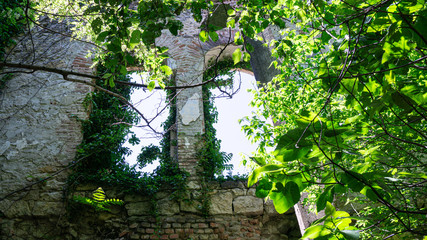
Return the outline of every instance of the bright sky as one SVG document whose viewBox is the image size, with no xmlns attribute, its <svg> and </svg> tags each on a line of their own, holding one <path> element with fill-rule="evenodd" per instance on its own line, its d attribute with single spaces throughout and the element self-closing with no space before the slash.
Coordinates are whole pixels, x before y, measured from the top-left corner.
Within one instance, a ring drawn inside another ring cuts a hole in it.
<svg viewBox="0 0 427 240">
<path fill-rule="evenodd" d="M 256 85 L 254 77 L 248 73 L 238 72 L 235 75 L 234 88 L 237 89 L 241 77 L 241 83 L 240 90 L 234 95 L 232 99 L 221 97 L 215 99 L 215 103 L 218 113 L 218 121 L 214 126 L 217 130 L 217 138 L 221 140 L 221 151 L 234 154 L 230 162 L 234 167 L 232 174 L 242 174 L 250 171 L 241 165 L 242 154 L 250 156 L 251 152 L 255 151 L 256 146 L 251 144 L 246 138 L 238 122 L 238 120 L 246 116 L 250 115 L 253 110 L 249 105 L 252 95 L 246 90 L 254 89 Z M 156 116 L 159 111 L 165 107 L 165 93 L 160 90 L 154 90 L 151 92 L 147 90 L 145 92 L 141 89 L 136 89 L 131 96 L 131 102 L 134 103 L 143 114 L 150 119 Z M 141 139 L 140 145 L 132 146 L 126 142 L 124 146 L 128 147 L 132 150 L 132 154 L 126 158 L 128 163 L 132 165 L 136 163 L 136 159 L 142 146 L 147 146 L 151 144 L 159 146 L 161 136 L 157 136 L 148 128 L 133 127 L 131 130 Z M 160 125 L 167 117 L 169 112 L 167 108 L 162 114 L 153 121 L 150 125 L 159 132 L 164 131 Z M 152 172 L 158 165 L 158 161 L 141 170 L 145 172 Z M 136 75 L 132 75 L 134 82 L 141 82 L 140 77 Z M 219 96 L 220 92 L 214 89 L 213 96 Z"/>
</svg>

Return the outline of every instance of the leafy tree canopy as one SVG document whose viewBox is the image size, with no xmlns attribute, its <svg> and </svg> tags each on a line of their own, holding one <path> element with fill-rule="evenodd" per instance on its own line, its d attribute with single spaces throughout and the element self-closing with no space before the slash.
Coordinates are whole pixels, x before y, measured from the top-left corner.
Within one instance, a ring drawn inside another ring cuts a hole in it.
<svg viewBox="0 0 427 240">
<path fill-rule="evenodd" d="M 427 47 L 427 5 L 425 0 L 241 0 L 227 10 L 227 27 L 240 29 L 234 39 L 237 45 L 245 45 L 244 51 L 238 50 L 233 54 L 234 65 L 243 57 L 248 60 L 253 47 L 245 42 L 245 38 L 263 40 L 261 33 L 268 28 L 275 30 L 281 37 L 266 43 L 277 61 L 272 64 L 282 72 L 274 80 L 257 91 L 252 105 L 260 107 L 259 113 L 247 118 L 243 129 L 251 139 L 259 144 L 259 151 L 252 159 L 259 165 L 249 177 L 249 185 L 259 182 L 256 196 L 272 198 L 278 212 L 285 212 L 300 200 L 301 191 L 310 191 L 316 212 L 325 209 L 325 216 L 306 230 L 304 237 L 320 239 L 397 238 L 420 239 L 427 233 L 426 209 L 427 177 L 426 173 L 427 131 L 426 55 Z M 154 88 L 156 82 L 163 87 L 165 77 L 172 73 L 169 67 L 162 65 L 167 55 L 167 49 L 155 46 L 154 41 L 165 29 L 175 36 L 184 25 L 175 17 L 184 12 L 191 11 L 195 20 L 200 22 L 221 3 L 202 0 L 158 0 L 144 1 L 118 0 L 43 0 L 24 5 L 32 12 L 60 20 L 65 19 L 74 26 L 73 38 L 89 41 L 97 45 L 96 58 L 108 69 L 102 78 L 113 88 L 117 76 L 127 74 L 127 66 L 138 66 L 151 73 L 148 88 Z M 203 24 L 200 30 L 200 41 L 218 40 L 215 26 Z M 356 206 L 352 214 L 336 210 L 334 206 L 342 198 Z M 273 125 L 263 119 L 273 119 Z M 28 18 L 35 25 L 40 23 Z M 272 147 L 276 149 L 271 152 L 267 150 Z"/>
</svg>

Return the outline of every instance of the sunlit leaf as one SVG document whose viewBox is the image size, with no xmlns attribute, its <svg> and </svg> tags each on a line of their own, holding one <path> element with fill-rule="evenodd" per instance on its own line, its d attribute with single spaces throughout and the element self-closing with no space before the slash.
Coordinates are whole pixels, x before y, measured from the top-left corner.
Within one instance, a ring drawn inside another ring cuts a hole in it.
<svg viewBox="0 0 427 240">
<path fill-rule="evenodd" d="M 207 32 L 204 30 L 202 30 L 199 34 L 199 39 L 203 42 L 204 42 L 208 41 L 209 37 L 208 32 Z"/>
<path fill-rule="evenodd" d="M 233 52 L 232 57 L 234 64 L 236 64 L 240 62 L 242 57 L 242 53 L 240 48 L 238 48 Z"/>
</svg>

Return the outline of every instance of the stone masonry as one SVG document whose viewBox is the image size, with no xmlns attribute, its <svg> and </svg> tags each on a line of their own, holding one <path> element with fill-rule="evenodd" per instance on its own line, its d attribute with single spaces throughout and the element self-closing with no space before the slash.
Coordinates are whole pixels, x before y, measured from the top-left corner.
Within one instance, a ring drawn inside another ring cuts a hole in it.
<svg viewBox="0 0 427 240">
<path fill-rule="evenodd" d="M 0 93 L 0 239 L 190 239 L 296 239 L 299 235 L 298 223 L 293 212 L 281 215 L 277 214 L 271 202 L 255 197 L 255 188 L 246 188 L 246 183 L 239 182 L 211 183 L 209 216 L 205 217 L 200 211 L 200 202 L 184 200 L 172 200 L 167 188 L 154 199 L 149 199 L 145 196 L 124 194 L 104 186 L 108 197 L 124 199 L 124 207 L 114 207 L 111 212 L 96 212 L 83 206 L 65 205 L 64 192 L 68 171 L 66 167 L 74 161 L 75 149 L 82 139 L 80 119 L 86 119 L 89 110 L 84 107 L 83 100 L 92 89 L 85 85 L 64 80 L 61 75 L 39 71 L 32 73 L 16 73 Z M 178 86 L 201 84 L 203 71 L 207 68 L 207 53 L 213 49 L 227 45 L 229 40 L 233 38 L 235 30 L 222 29 L 219 33 L 220 39 L 216 42 L 201 43 L 198 39 L 199 27 L 188 12 L 179 16 L 185 27 L 176 38 L 167 31 L 156 41 L 157 45 L 170 47 L 168 64 L 175 72 L 175 80 Z M 91 62 L 84 57 L 92 45 L 78 42 L 42 29 L 34 29 L 32 39 L 24 35 L 7 60 L 11 62 L 39 65 L 89 73 Z M 197 180 L 197 168 L 196 147 L 204 127 L 201 86 L 177 91 L 177 158 L 180 167 L 190 173 L 189 195 L 198 195 L 201 187 Z M 80 186 L 74 194 L 89 196 L 98 186 Z M 66 31 L 64 24 L 48 23 L 57 30 Z M 46 181 L 40 180 L 50 176 Z"/>
</svg>

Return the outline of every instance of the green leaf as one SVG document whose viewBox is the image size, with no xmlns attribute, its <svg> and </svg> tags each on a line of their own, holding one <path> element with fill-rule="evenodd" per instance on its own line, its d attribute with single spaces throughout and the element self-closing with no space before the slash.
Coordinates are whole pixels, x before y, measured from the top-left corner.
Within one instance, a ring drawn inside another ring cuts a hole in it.
<svg viewBox="0 0 427 240">
<path fill-rule="evenodd" d="M 312 144 L 304 140 L 306 138 L 311 135 L 310 131 L 305 131 L 305 128 L 297 128 L 295 129 L 289 130 L 286 134 L 282 135 L 279 140 L 277 145 L 276 150 L 279 150 L 283 148 L 292 148 L 297 146 L 300 147 L 308 146 L 312 146 Z"/>
<path fill-rule="evenodd" d="M 205 30 L 202 30 L 199 34 L 199 39 L 203 42 L 209 41 L 208 40 L 209 37 L 208 34 Z"/>
<path fill-rule="evenodd" d="M 260 198 L 264 198 L 268 196 L 273 186 L 273 183 L 264 178 L 262 179 L 261 179 L 259 184 L 256 188 L 256 196 Z"/>
<path fill-rule="evenodd" d="M 307 146 L 309 147 L 303 147 L 297 148 L 293 147 L 283 148 L 274 151 L 273 154 L 274 155 L 276 160 L 282 162 L 288 162 L 304 158 L 310 152 L 311 148 L 311 146 Z"/>
<path fill-rule="evenodd" d="M 98 17 L 92 21 L 91 25 L 92 29 L 96 35 L 97 34 L 100 33 L 101 29 L 102 29 L 103 21 Z"/>
<path fill-rule="evenodd" d="M 131 35 L 130 41 L 131 45 L 135 45 L 139 43 L 140 43 L 141 36 L 141 32 L 138 30 L 134 30 Z"/>
<path fill-rule="evenodd" d="M 246 52 L 244 52 L 243 55 L 243 61 L 246 62 L 250 62 L 250 58 L 251 58 L 250 54 Z"/>
<path fill-rule="evenodd" d="M 109 82 L 109 86 L 112 88 L 115 87 L 114 77 L 110 77 L 108 81 Z"/>
<path fill-rule="evenodd" d="M 235 19 L 233 18 L 229 18 L 227 22 L 227 27 L 234 28 L 235 28 Z"/>
<path fill-rule="evenodd" d="M 232 57 L 234 64 L 234 65 L 240 62 L 242 57 L 242 53 L 240 48 L 238 48 L 233 52 Z"/>
<path fill-rule="evenodd" d="M 235 16 L 235 10 L 231 9 L 228 9 L 227 12 L 228 15 L 231 16 Z"/>
<path fill-rule="evenodd" d="M 127 70 L 125 66 L 124 65 L 120 65 L 119 70 L 121 75 L 126 75 L 127 74 Z"/>
<path fill-rule="evenodd" d="M 269 164 L 262 167 L 255 169 L 248 178 L 248 185 L 249 187 L 256 183 L 263 172 L 272 172 L 277 171 L 283 169 L 283 165 Z"/>
<path fill-rule="evenodd" d="M 358 240 L 360 236 L 360 230 L 341 230 L 340 232 L 346 239 L 351 240 Z"/>
<path fill-rule="evenodd" d="M 150 81 L 147 87 L 148 89 L 148 90 L 152 91 L 155 87 L 155 81 Z"/>
<path fill-rule="evenodd" d="M 315 239 L 318 237 L 325 236 L 331 233 L 332 232 L 325 227 L 326 226 L 320 225 L 314 225 L 316 226 L 311 226 L 305 230 L 304 235 L 300 238 L 303 239 Z"/>
<path fill-rule="evenodd" d="M 111 73 L 107 73 L 103 75 L 102 78 L 106 79 L 112 76 L 112 74 Z"/>
<path fill-rule="evenodd" d="M 216 42 L 219 38 L 217 33 L 214 31 L 209 31 L 209 35 L 212 40 L 212 41 Z"/>
<path fill-rule="evenodd" d="M 334 206 L 329 202 L 327 202 L 326 205 L 325 214 L 328 215 L 333 215 L 336 211 Z"/>
<path fill-rule="evenodd" d="M 174 21 L 169 24 L 169 28 L 168 28 L 172 35 L 177 36 L 178 34 L 178 30 L 182 29 L 182 23 L 178 21 Z"/>
<path fill-rule="evenodd" d="M 327 202 L 332 202 L 333 200 L 333 196 L 334 186 L 329 186 L 325 188 L 325 189 L 320 195 L 317 200 L 316 204 L 317 212 L 319 212 L 325 208 Z"/>
<path fill-rule="evenodd" d="M 170 76 L 173 72 L 171 68 L 170 67 L 166 65 L 163 65 L 159 68 L 168 76 Z"/>
<path fill-rule="evenodd" d="M 348 172 L 350 173 L 345 173 L 342 178 L 342 182 L 355 192 L 359 192 L 364 188 L 364 184 L 357 179 L 363 179 L 363 177 L 359 174 L 355 172 L 351 171 Z M 353 177 L 354 176 L 356 177 Z"/>
<path fill-rule="evenodd" d="M 141 35 L 141 39 L 147 44 L 150 44 L 154 42 L 155 38 L 156 37 L 155 32 L 148 30 L 144 30 Z"/>
<path fill-rule="evenodd" d="M 254 47 L 249 43 L 246 43 L 245 46 L 247 51 L 249 52 L 253 52 L 254 51 Z"/>
<path fill-rule="evenodd" d="M 104 31 L 100 33 L 97 38 L 96 41 L 100 42 L 104 42 L 105 38 L 109 35 L 109 31 Z"/>
<path fill-rule="evenodd" d="M 234 37 L 234 41 L 235 45 L 241 45 L 243 44 L 243 40 L 241 36 L 240 37 L 240 32 L 236 32 Z"/>
<path fill-rule="evenodd" d="M 283 185 L 280 181 L 276 185 L 277 190 L 275 190 L 271 191 L 269 196 L 273 201 L 276 211 L 281 214 L 286 212 L 287 211 L 297 203 L 300 199 L 300 191 L 298 186 L 295 182 L 291 181 L 287 182 L 284 188 Z"/>
<path fill-rule="evenodd" d="M 366 186 L 359 192 L 361 193 L 370 199 L 371 201 L 376 202 L 376 201 L 378 198 L 378 197 L 370 187 Z"/>
</svg>

